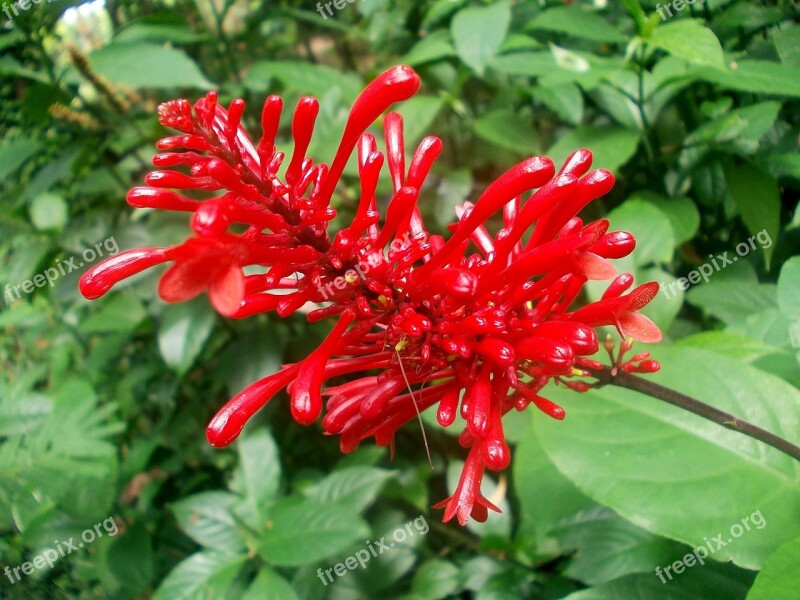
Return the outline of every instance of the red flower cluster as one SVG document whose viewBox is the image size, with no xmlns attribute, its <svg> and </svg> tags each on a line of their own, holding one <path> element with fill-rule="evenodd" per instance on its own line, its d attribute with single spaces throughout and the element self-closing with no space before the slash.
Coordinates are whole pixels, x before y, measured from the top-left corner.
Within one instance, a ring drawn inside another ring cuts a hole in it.
<svg viewBox="0 0 800 600">
<path fill-rule="evenodd" d="M 226 110 L 211 92 L 192 106 L 184 99 L 160 106 L 160 123 L 181 133 L 159 141 L 154 171 L 126 197 L 132 206 L 191 212 L 194 237 L 175 247 L 138 249 L 120 253 L 83 275 L 80 286 L 85 297 L 98 298 L 120 280 L 159 263 L 173 263 L 160 279 L 159 294 L 169 303 L 190 299 L 205 290 L 219 313 L 236 318 L 273 310 L 284 318 L 304 307 L 309 320 L 339 317 L 328 336 L 309 357 L 247 387 L 218 412 L 208 427 L 208 440 L 217 447 L 233 442 L 249 418 L 281 390 L 288 387 L 292 415 L 300 424 L 314 423 L 325 409 L 324 432 L 339 435 L 342 452 L 350 452 L 369 436 L 381 445 L 391 445 L 396 431 L 423 410 L 436 405 L 438 422 L 447 428 L 459 417 L 466 423 L 458 441 L 470 451 L 455 495 L 436 506 L 445 508 L 444 520 L 486 520 L 488 509 L 499 510 L 481 495 L 480 485 L 484 470 L 503 471 L 511 461 L 502 426 L 503 414 L 532 404 L 553 418 L 564 418 L 564 410 L 539 394 L 551 378 L 581 392 L 589 385 L 567 378 L 590 375 L 580 368 L 599 364 L 587 358 L 598 350 L 596 326 L 613 325 L 626 337 L 651 342 L 661 339 L 659 329 L 638 311 L 657 295 L 658 285 L 651 281 L 625 294 L 634 281 L 630 274 L 618 275 L 608 260 L 629 255 L 636 243 L 631 233 L 608 230 L 606 219 L 587 224 L 575 215 L 588 203 L 609 191 L 615 178 L 605 169 L 590 171 L 591 152 L 579 149 L 556 171 L 551 160 L 538 156 L 522 161 L 494 181 L 475 202 L 461 206 L 449 240 L 427 232 L 417 206 L 418 194 L 443 146 L 440 139 L 428 136 L 420 143 L 406 168 L 402 118 L 395 112 L 383 118 L 386 153 L 378 152 L 374 136 L 364 131 L 391 105 L 415 94 L 420 78 L 408 67 L 398 65 L 369 84 L 352 107 L 338 151 L 329 167 L 306 156 L 319 105 L 313 97 L 300 98 L 292 119 L 293 153 L 281 179 L 278 174 L 286 156 L 274 147 L 282 105 L 280 97 L 270 96 L 263 105 L 261 139 L 254 145 L 240 124 L 245 103 L 235 99 Z M 346 164 L 357 146 L 361 195 L 352 223 L 332 236 L 327 226 L 336 213 L 329 204 Z M 570 307 L 588 279 L 613 279 L 601 300 L 570 312 Z M 375 194 L 385 159 L 395 191 L 381 223 Z M 493 236 L 484 225 L 495 213 L 502 213 L 503 227 Z M 200 202 L 175 190 L 206 190 L 210 197 Z M 327 379 L 349 375 L 349 382 L 325 388 Z M 243 268 L 260 265 L 262 273 L 245 275 Z M 655 371 L 658 363 L 644 361 L 640 370 Z"/>
</svg>

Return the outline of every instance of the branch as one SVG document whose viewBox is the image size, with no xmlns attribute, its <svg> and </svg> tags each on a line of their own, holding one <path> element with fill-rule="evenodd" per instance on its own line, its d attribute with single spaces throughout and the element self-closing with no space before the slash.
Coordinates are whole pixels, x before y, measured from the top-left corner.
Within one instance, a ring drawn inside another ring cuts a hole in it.
<svg viewBox="0 0 800 600">
<path fill-rule="evenodd" d="M 787 440 L 780 437 L 755 425 L 674 390 L 635 375 L 627 373 L 617 368 L 604 367 L 603 369 L 595 369 L 588 367 L 581 367 L 592 372 L 593 376 L 598 379 L 598 388 L 607 385 L 614 385 L 636 391 L 681 408 L 701 417 L 716 423 L 727 429 L 739 432 L 764 443 L 799 461 L 800 461 L 800 448 Z"/>
</svg>

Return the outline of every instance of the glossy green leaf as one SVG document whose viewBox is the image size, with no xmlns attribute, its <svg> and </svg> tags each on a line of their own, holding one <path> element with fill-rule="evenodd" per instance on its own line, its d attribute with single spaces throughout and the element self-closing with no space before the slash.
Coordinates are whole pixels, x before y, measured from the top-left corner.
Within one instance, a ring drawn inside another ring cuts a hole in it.
<svg viewBox="0 0 800 600">
<path fill-rule="evenodd" d="M 777 296 L 778 304 L 784 314 L 793 319 L 800 319 L 800 257 L 792 257 L 782 267 L 777 287 Z"/>
<path fill-rule="evenodd" d="M 561 137 L 546 153 L 558 165 L 571 153 L 580 148 L 587 148 L 592 151 L 594 157 L 593 168 L 603 167 L 615 171 L 626 163 L 635 153 L 640 137 L 639 132 L 613 125 L 605 126 L 580 126 Z"/>
<path fill-rule="evenodd" d="M 274 570 L 267 566 L 262 566 L 257 576 L 249 586 L 240 600 L 298 600 L 298 595 L 289 583 Z"/>
<path fill-rule="evenodd" d="M 683 556 L 686 548 L 680 544 L 652 534 L 627 521 L 609 509 L 595 506 L 556 523 L 549 534 L 558 540 L 563 549 L 577 551 L 563 572 L 568 576 L 590 585 L 598 585 L 628 574 L 650 572 L 654 565 L 667 564 L 673 561 L 675 556 Z"/>
<path fill-rule="evenodd" d="M 259 554 L 270 563 L 276 566 L 298 566 L 310 564 L 344 550 L 357 540 L 364 540 L 370 533 L 367 524 L 359 517 L 355 511 L 337 504 L 326 504 L 314 499 L 285 498 L 277 504 L 271 514 L 267 529 L 262 532 Z"/>
<path fill-rule="evenodd" d="M 231 508 L 239 501 L 235 494 L 219 491 L 208 491 L 186 497 L 172 505 L 172 510 L 182 530 L 197 543 L 211 550 L 223 553 L 234 554 L 244 549 L 244 544 L 237 531 Z"/>
<path fill-rule="evenodd" d="M 141 301 L 132 294 L 123 292 L 115 294 L 105 301 L 99 311 L 91 315 L 80 324 L 80 330 L 85 333 L 128 332 L 136 328 L 147 316 Z"/>
<path fill-rule="evenodd" d="M 166 364 L 180 374 L 184 374 L 189 370 L 201 351 L 212 330 L 216 317 L 205 296 L 188 302 L 171 305 L 166 308 L 159 328 L 158 337 L 159 350 Z"/>
<path fill-rule="evenodd" d="M 782 545 L 773 555 L 768 558 L 761 573 L 757 577 L 753 586 L 747 596 L 747 600 L 775 600 L 781 598 L 792 598 L 797 595 L 798 579 L 800 575 L 800 536 Z"/>
<path fill-rule="evenodd" d="M 697 65 L 709 65 L 720 68 L 724 68 L 723 52 L 719 41 L 715 34 L 699 20 L 684 19 L 672 21 L 658 27 L 654 30 L 648 42 L 672 55 Z"/>
<path fill-rule="evenodd" d="M 254 63 L 243 80 L 244 86 L 255 91 L 265 91 L 273 79 L 280 81 L 286 89 L 305 95 L 323 96 L 332 89 L 341 90 L 342 98 L 348 101 L 355 99 L 362 87 L 362 83 L 359 77 L 351 73 L 341 73 L 327 66 L 307 63 L 299 61 L 282 61 L 262 60 Z"/>
<path fill-rule="evenodd" d="M 49 192 L 45 192 L 34 197 L 29 208 L 30 218 L 36 229 L 44 231 L 51 230 L 61 230 L 66 224 L 69 217 L 69 211 L 68 206 L 65 200 L 61 195 Z"/>
<path fill-rule="evenodd" d="M 540 13 L 526 25 L 526 30 L 542 30 L 566 34 L 571 36 L 599 42 L 622 43 L 627 39 L 619 31 L 609 24 L 607 19 L 580 6 L 556 6 Z"/>
<path fill-rule="evenodd" d="M 547 388 L 544 394 L 565 407 L 568 415 L 562 423 L 536 418 L 535 425 L 543 446 L 558 468 L 586 494 L 648 531 L 698 547 L 719 534 L 725 547 L 713 548 L 710 558 L 721 561 L 732 560 L 741 567 L 757 569 L 780 544 L 800 533 L 796 512 L 800 496 L 800 466 L 789 457 L 739 433 L 733 432 L 678 408 L 625 389 L 609 387 L 579 395 L 563 389 Z M 662 363 L 662 371 L 647 378 L 744 418 L 796 443 L 800 422 L 800 391 L 783 381 L 747 365 L 716 354 L 685 348 L 678 350 L 662 348 L 652 354 Z M 751 528 L 736 535 L 746 517 Z M 756 513 L 760 514 L 765 525 L 757 527 Z"/>
<path fill-rule="evenodd" d="M 779 236 L 781 203 L 779 187 L 775 180 L 767 171 L 751 163 L 744 163 L 725 169 L 730 192 L 736 202 L 742 218 L 750 233 L 755 236 L 765 232 L 771 240 L 776 240 Z M 768 269 L 774 248 L 774 244 L 762 247 L 765 264 Z"/>
<path fill-rule="evenodd" d="M 194 61 L 181 50 L 148 42 L 136 42 L 132 43 L 113 43 L 92 53 L 89 58 L 91 65 L 96 72 L 114 84 L 128 85 L 140 89 L 168 89 L 183 88 L 206 89 L 212 88 L 213 84 L 204 76 Z"/>
<path fill-rule="evenodd" d="M 707 81 L 718 85 L 725 89 L 771 95 L 800 97 L 800 68 L 793 66 L 789 66 L 766 60 L 742 60 L 725 69 L 713 68 L 703 68 L 696 71 L 697 76 Z"/>
<path fill-rule="evenodd" d="M 212 598 L 225 598 L 229 587 L 246 560 L 246 556 L 217 553 L 210 551 L 204 551 L 193 555 L 178 564 L 165 578 L 153 596 L 153 600 L 208 600 Z"/>
<path fill-rule="evenodd" d="M 489 112 L 472 122 L 471 127 L 477 136 L 495 146 L 524 155 L 533 155 L 540 151 L 539 136 L 533 127 L 510 110 L 501 109 Z"/>
<path fill-rule="evenodd" d="M 430 600 L 438 600 L 455 593 L 459 585 L 459 572 L 457 567 L 449 561 L 436 559 L 424 563 L 415 574 L 412 584 L 412 593 Z"/>
<path fill-rule="evenodd" d="M 456 55 L 454 47 L 446 30 L 440 29 L 419 40 L 400 61 L 402 64 L 406 64 L 413 67 L 451 57 Z"/>
<path fill-rule="evenodd" d="M 452 20 L 450 29 L 456 51 L 461 60 L 480 76 L 484 74 L 487 65 L 497 54 L 508 31 L 511 19 L 511 10 L 508 2 L 500 1 L 485 7 L 466 8 L 458 12 Z"/>
<path fill-rule="evenodd" d="M 281 467 L 277 446 L 270 432 L 265 429 L 258 429 L 253 431 L 249 430 L 237 440 L 236 445 L 240 461 L 231 483 L 231 489 L 243 497 L 243 502 L 235 512 L 239 515 L 256 531 L 260 530 L 271 508 L 277 500 L 280 485 Z"/>
<path fill-rule="evenodd" d="M 366 466 L 354 466 L 335 471 L 313 486 L 304 490 L 303 493 L 310 499 L 316 500 L 321 505 L 335 503 L 360 513 L 374 501 L 384 484 L 391 478 L 395 476 L 393 472 Z"/>
</svg>

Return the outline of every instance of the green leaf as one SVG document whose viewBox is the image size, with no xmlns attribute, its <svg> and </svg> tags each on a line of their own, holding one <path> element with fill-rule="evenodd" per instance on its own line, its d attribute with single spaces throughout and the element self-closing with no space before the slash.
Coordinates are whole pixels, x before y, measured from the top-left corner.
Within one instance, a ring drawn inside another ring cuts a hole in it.
<svg viewBox="0 0 800 600">
<path fill-rule="evenodd" d="M 455 49 L 446 30 L 442 29 L 435 31 L 419 40 L 399 62 L 411 66 L 416 66 L 427 63 L 438 61 L 444 58 L 452 57 L 456 55 Z"/>
<path fill-rule="evenodd" d="M 300 566 L 310 564 L 344 550 L 357 540 L 363 540 L 370 535 L 369 527 L 354 511 L 337 504 L 327 505 L 316 500 L 308 499 L 287 498 L 280 501 L 275 507 L 270 517 L 270 525 L 262 534 L 259 554 L 274 566 Z"/>
<path fill-rule="evenodd" d="M 415 574 L 412 584 L 412 594 L 416 594 L 429 600 L 438 600 L 455 593 L 459 586 L 459 570 L 453 563 L 444 560 L 434 559 L 423 564 Z"/>
<path fill-rule="evenodd" d="M 700 21 L 689 19 L 677 20 L 658 27 L 653 32 L 648 42 L 672 55 L 694 64 L 709 65 L 720 68 L 725 67 L 722 48 L 716 35 Z"/>
<path fill-rule="evenodd" d="M 187 302 L 167 306 L 160 324 L 158 334 L 158 342 L 161 355 L 168 366 L 182 376 L 189 370 L 201 351 L 213 328 L 216 318 L 214 311 L 204 297 Z"/>
<path fill-rule="evenodd" d="M 701 282 L 690 290 L 687 295 L 687 301 L 701 308 L 709 314 L 730 325 L 736 324 L 755 312 L 759 312 L 777 307 L 775 286 L 771 284 L 748 283 L 731 278 L 725 279 L 711 279 L 707 282 Z"/>
<path fill-rule="evenodd" d="M 11 175 L 33 156 L 41 150 L 42 146 L 38 141 L 24 138 L 5 143 L 0 148 L 0 181 L 4 180 Z"/>
<path fill-rule="evenodd" d="M 784 314 L 793 319 L 800 319 L 800 257 L 795 256 L 789 259 L 782 267 L 778 281 L 777 288 L 777 296 L 778 304 Z"/>
<path fill-rule="evenodd" d="M 174 21 L 161 18 L 140 18 L 120 30 L 115 37 L 115 43 L 139 43 L 144 42 L 182 44 L 192 44 L 208 41 L 208 35 L 192 31 L 186 23 L 177 19 Z"/>
<path fill-rule="evenodd" d="M 69 211 L 68 206 L 65 200 L 61 195 L 50 192 L 46 192 L 38 195 L 34 198 L 29 208 L 30 217 L 33 224 L 39 231 L 57 230 L 61 230 L 67 223 L 69 216 Z"/>
<path fill-rule="evenodd" d="M 565 34 L 575 37 L 599 42 L 622 43 L 626 42 L 626 37 L 609 24 L 606 19 L 596 14 L 577 6 L 558 6 L 540 13 L 526 25 L 525 30 L 542 30 Z"/>
<path fill-rule="evenodd" d="M 395 476 L 393 472 L 366 466 L 356 466 L 334 471 L 317 484 L 302 491 L 309 499 L 316 500 L 321 505 L 335 503 L 359 513 L 369 506 L 376 498 L 386 481 Z"/>
<path fill-rule="evenodd" d="M 461 60 L 476 72 L 479 76 L 483 76 L 487 65 L 497 54 L 507 34 L 511 19 L 511 9 L 508 2 L 503 1 L 494 3 L 486 7 L 467 8 L 458 12 L 452 20 L 450 28 L 456 51 Z"/>
<path fill-rule="evenodd" d="M 800 97 L 800 68 L 763 60 L 744 60 L 736 63 L 729 68 L 724 69 L 714 68 L 704 68 L 696 70 L 696 75 L 706 81 L 717 84 L 725 89 L 771 95 Z"/>
<path fill-rule="evenodd" d="M 307 95 L 321 97 L 334 89 L 338 89 L 341 93 L 342 100 L 348 102 L 356 98 L 361 90 L 362 82 L 358 76 L 351 73 L 342 73 L 326 66 L 297 61 L 264 61 L 256 61 L 250 68 L 243 81 L 244 86 L 255 91 L 262 92 L 267 90 L 272 79 L 277 79 L 285 86 L 285 90 Z"/>
<path fill-rule="evenodd" d="M 600 585 L 564 596 L 562 600 L 614 600 L 638 598 L 645 599 L 693 600 L 708 600 L 712 598 L 723 598 L 727 600 L 744 600 L 752 578 L 751 574 L 728 565 L 719 565 L 707 563 L 700 568 L 696 565 L 669 579 L 662 571 L 663 583 L 655 573 L 628 575 Z"/>
<path fill-rule="evenodd" d="M 677 246 L 693 238 L 699 229 L 700 221 L 700 215 L 696 205 L 690 198 L 684 197 L 665 198 L 654 192 L 648 191 L 634 193 L 628 200 L 629 202 L 635 199 L 640 199 L 657 207 L 663 214 L 667 216 L 672 226 L 674 237 L 674 244 Z"/>
<path fill-rule="evenodd" d="M 249 586 L 240 600 L 298 600 L 299 598 L 297 594 L 290 584 L 274 570 L 266 566 L 262 566 L 257 576 Z"/>
<path fill-rule="evenodd" d="M 751 362 L 775 352 L 775 348 L 743 335 L 734 332 L 724 331 L 705 331 L 679 339 L 675 344 L 675 347 L 690 347 L 712 351 L 744 362 Z"/>
<path fill-rule="evenodd" d="M 511 110 L 502 109 L 487 112 L 470 124 L 476 136 L 498 147 L 525 155 L 532 155 L 541 151 L 538 134 L 534 128 Z"/>
<path fill-rule="evenodd" d="M 797 594 L 798 572 L 798 565 L 800 565 L 800 536 L 780 547 L 766 562 L 763 569 L 756 579 L 753 586 L 747 596 L 747 600 L 774 600 L 782 598 L 790 599 Z"/>
<path fill-rule="evenodd" d="M 757 569 L 780 544 L 800 533 L 800 524 L 795 515 L 800 496 L 800 466 L 789 457 L 739 433 L 731 431 L 678 408 L 625 389 L 608 387 L 577 395 L 561 388 L 546 388 L 543 394 L 566 407 L 567 417 L 563 422 L 554 422 L 543 415 L 536 415 L 535 426 L 543 447 L 559 469 L 587 495 L 648 531 L 698 547 L 720 534 L 725 547 L 714 547 L 708 558 L 720 561 L 731 560 L 744 568 Z M 693 349 L 660 349 L 652 354 L 662 365 L 662 371 L 647 378 L 746 419 L 772 432 L 795 442 L 800 425 L 800 391 L 781 380 L 747 365 L 716 354 Z M 743 527 L 747 518 L 748 529 L 737 534 L 732 528 Z"/>
<path fill-rule="evenodd" d="M 685 549 L 681 544 L 653 535 L 622 518 L 610 509 L 595 506 L 559 522 L 550 530 L 550 535 L 558 540 L 563 549 L 577 551 L 564 572 L 568 576 L 590 585 L 597 585 L 631 573 L 652 571 L 654 565 L 671 563 L 675 556 L 681 556 Z"/>
<path fill-rule="evenodd" d="M 238 507 L 236 511 L 254 531 L 259 531 L 263 525 L 269 512 L 277 499 L 280 485 L 281 466 L 277 447 L 271 434 L 265 429 L 257 429 L 239 437 L 236 443 L 239 459 L 239 465 L 235 472 L 230 488 L 244 498 L 243 505 Z"/>
<path fill-rule="evenodd" d="M 226 598 L 228 589 L 240 570 L 247 558 L 242 555 L 233 555 L 204 551 L 193 555 L 178 564 L 165 578 L 153 596 L 153 600 L 208 600 L 214 598 Z"/>
<path fill-rule="evenodd" d="M 560 138 L 546 153 L 559 166 L 567 156 L 576 150 L 582 148 L 588 148 L 594 155 L 593 168 L 603 167 L 615 171 L 626 163 L 635 153 L 640 137 L 640 132 L 612 125 L 602 126 L 581 126 L 576 128 Z"/>
<path fill-rule="evenodd" d="M 79 330 L 84 333 L 130 332 L 136 328 L 147 316 L 145 309 L 141 301 L 131 293 L 117 293 L 104 303 L 99 311 L 91 315 L 79 325 Z"/>
<path fill-rule="evenodd" d="M 636 236 L 637 243 L 632 255 L 634 261 L 637 266 L 642 266 L 651 263 L 668 263 L 672 258 L 676 244 L 675 236 L 668 216 L 653 204 L 633 196 L 609 213 L 608 217 L 614 229 L 631 232 Z"/>
<path fill-rule="evenodd" d="M 774 29 L 771 36 L 782 63 L 789 66 L 800 67 L 800 26 L 794 25 L 784 29 Z"/>
<path fill-rule="evenodd" d="M 404 139 L 406 146 L 409 150 L 414 149 L 414 145 L 421 141 L 424 136 L 429 135 L 431 126 L 436 120 L 439 113 L 444 105 L 444 100 L 438 97 L 423 95 L 417 95 L 395 106 L 394 110 L 403 116 L 404 130 Z"/>
<path fill-rule="evenodd" d="M 115 538 L 106 558 L 109 570 L 121 585 L 137 593 L 142 593 L 148 590 L 153 579 L 154 573 L 154 560 L 151 536 L 143 524 L 137 523 L 127 528 L 124 533 Z"/>
<path fill-rule="evenodd" d="M 749 148 L 758 149 L 757 143 L 771 128 L 777 117 L 781 106 L 779 102 L 769 101 L 730 111 L 721 116 L 706 123 L 699 127 L 686 137 L 684 145 L 712 144 L 716 146 L 730 146 L 735 149 L 743 146 L 742 140 L 749 143 L 743 147 L 745 151 Z"/>
<path fill-rule="evenodd" d="M 236 528 L 235 521 L 232 514 L 232 508 L 239 500 L 235 494 L 219 491 L 209 491 L 186 497 L 173 504 L 172 510 L 183 531 L 197 543 L 211 550 L 229 554 L 236 554 L 244 549 L 244 544 Z"/>
<path fill-rule="evenodd" d="M 772 240 L 777 239 L 780 232 L 780 213 L 781 205 L 780 192 L 777 182 L 767 171 L 752 163 L 744 163 L 724 169 L 730 192 L 736 202 L 743 220 L 749 231 L 754 236 L 764 233 Z M 768 269 L 774 249 L 774 244 L 768 246 L 762 246 L 765 263 Z"/>
<path fill-rule="evenodd" d="M 164 46 L 147 42 L 121 43 L 113 43 L 94 52 L 88 58 L 95 72 L 104 77 L 114 84 L 128 85 L 139 89 L 167 89 L 184 88 L 203 89 L 212 88 L 213 84 L 207 80 L 193 60 L 182 51 L 168 46 Z"/>
<path fill-rule="evenodd" d="M 583 96 L 578 86 L 573 83 L 563 83 L 563 84 L 552 86 L 544 86 L 540 85 L 529 88 L 534 98 L 555 112 L 564 121 L 573 125 L 578 125 L 582 121 L 584 112 L 584 103 Z"/>
<path fill-rule="evenodd" d="M 544 541 L 552 527 L 558 522 L 594 505 L 592 501 L 580 492 L 572 482 L 561 474 L 545 453 L 533 428 L 529 428 L 515 450 L 512 463 L 514 490 L 520 505 L 520 522 L 521 530 L 534 532 L 540 546 L 544 547 Z"/>
</svg>

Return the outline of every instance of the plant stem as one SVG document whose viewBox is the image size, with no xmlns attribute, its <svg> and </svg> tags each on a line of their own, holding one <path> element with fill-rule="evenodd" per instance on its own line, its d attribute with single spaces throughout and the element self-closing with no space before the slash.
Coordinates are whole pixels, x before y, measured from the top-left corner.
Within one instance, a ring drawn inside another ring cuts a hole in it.
<svg viewBox="0 0 800 600">
<path fill-rule="evenodd" d="M 604 367 L 603 370 L 588 368 L 598 380 L 599 386 L 610 384 L 636 391 L 681 408 L 731 430 L 736 431 L 762 442 L 780 451 L 800 462 L 800 448 L 788 441 L 747 421 L 741 419 L 681 393 L 638 376 L 627 373 L 617 368 Z"/>
</svg>

